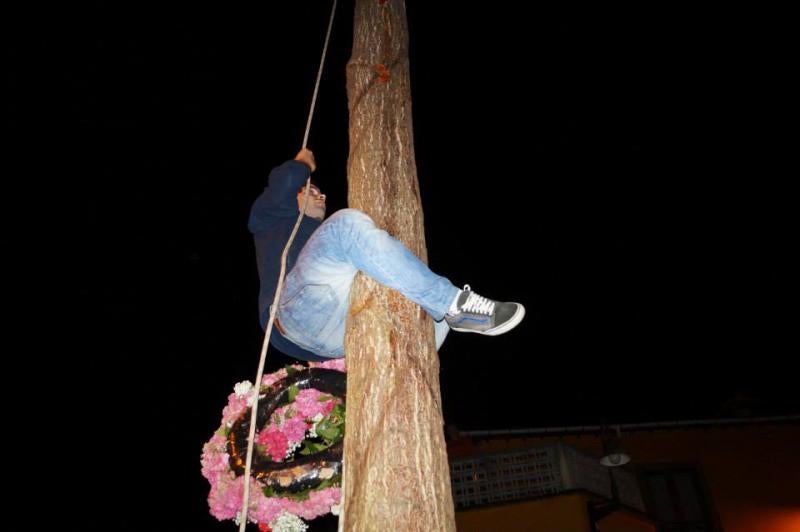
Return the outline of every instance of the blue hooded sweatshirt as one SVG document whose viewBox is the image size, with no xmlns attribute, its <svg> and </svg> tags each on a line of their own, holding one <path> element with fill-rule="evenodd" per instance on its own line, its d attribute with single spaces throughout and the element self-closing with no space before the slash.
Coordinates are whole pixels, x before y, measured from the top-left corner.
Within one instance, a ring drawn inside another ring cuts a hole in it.
<svg viewBox="0 0 800 532">
<path fill-rule="evenodd" d="M 290 160 L 270 171 L 268 185 L 252 206 L 247 227 L 254 236 L 257 262 L 260 281 L 259 312 L 261 326 L 265 329 L 269 318 L 269 308 L 273 301 L 280 271 L 280 258 L 299 214 L 297 194 L 310 175 L 310 167 L 298 161 Z M 287 274 L 291 271 L 301 250 L 312 234 L 322 223 L 318 220 L 304 216 L 287 257 Z M 273 327 L 269 342 L 280 351 L 292 357 L 302 360 L 321 361 L 330 360 L 303 349 L 284 337 Z"/>
</svg>

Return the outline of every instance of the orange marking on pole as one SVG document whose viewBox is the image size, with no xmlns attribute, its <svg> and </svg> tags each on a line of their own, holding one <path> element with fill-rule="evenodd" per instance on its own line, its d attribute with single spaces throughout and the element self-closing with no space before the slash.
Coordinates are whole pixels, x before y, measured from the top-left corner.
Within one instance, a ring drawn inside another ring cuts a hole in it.
<svg viewBox="0 0 800 532">
<path fill-rule="evenodd" d="M 372 68 L 378 75 L 378 80 L 384 83 L 388 83 L 390 79 L 390 73 L 384 64 L 377 64 Z"/>
</svg>

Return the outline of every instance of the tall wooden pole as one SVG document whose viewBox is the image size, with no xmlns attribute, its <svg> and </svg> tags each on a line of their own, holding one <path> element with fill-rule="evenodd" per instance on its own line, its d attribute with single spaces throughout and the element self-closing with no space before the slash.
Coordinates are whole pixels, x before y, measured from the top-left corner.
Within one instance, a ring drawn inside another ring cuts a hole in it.
<svg viewBox="0 0 800 532">
<path fill-rule="evenodd" d="M 438 362 L 431 319 L 419 306 L 359 273 L 353 288 L 345 343 L 348 368 L 344 527 L 346 531 L 455 531 L 455 521 L 443 429 Z M 368 213 L 380 227 L 392 234 L 423 260 L 427 261 L 422 213 L 416 172 L 412 129 L 407 24 L 404 0 L 356 0 L 353 51 L 346 72 L 350 116 L 349 205 Z"/>
</svg>

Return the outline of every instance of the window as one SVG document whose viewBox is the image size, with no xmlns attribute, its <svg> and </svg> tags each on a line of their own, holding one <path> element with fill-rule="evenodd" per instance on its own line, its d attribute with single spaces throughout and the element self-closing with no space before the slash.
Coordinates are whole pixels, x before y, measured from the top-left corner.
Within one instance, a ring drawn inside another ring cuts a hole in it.
<svg viewBox="0 0 800 532">
<path fill-rule="evenodd" d="M 657 470 L 646 470 L 643 475 L 648 505 L 649 514 L 657 520 L 660 532 L 711 532 L 717 529 L 712 524 L 708 503 L 698 473 L 694 468 L 686 466 Z"/>
</svg>

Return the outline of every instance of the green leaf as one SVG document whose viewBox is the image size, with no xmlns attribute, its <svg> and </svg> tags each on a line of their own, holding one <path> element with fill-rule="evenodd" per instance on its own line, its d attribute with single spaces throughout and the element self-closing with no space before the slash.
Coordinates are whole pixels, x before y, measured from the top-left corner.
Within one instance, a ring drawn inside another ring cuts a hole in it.
<svg viewBox="0 0 800 532">
<path fill-rule="evenodd" d="M 303 448 L 299 451 L 302 455 L 306 456 L 308 455 L 317 453 L 327 448 L 328 446 L 324 444 L 320 443 L 306 441 Z"/>
<path fill-rule="evenodd" d="M 285 369 L 288 377 L 298 372 L 299 370 L 291 366 L 285 366 Z"/>
<path fill-rule="evenodd" d="M 304 501 L 309 499 L 311 491 L 316 491 L 331 487 L 339 486 L 341 483 L 341 475 L 335 475 L 329 479 L 326 479 L 320 482 L 318 486 L 297 492 L 294 493 L 281 491 L 279 492 L 268 486 L 265 487 L 261 490 L 265 497 L 280 497 L 298 501 Z"/>
<path fill-rule="evenodd" d="M 291 402 L 295 399 L 299 392 L 299 388 L 295 385 L 291 385 L 288 390 L 288 398 L 289 402 Z"/>
<path fill-rule="evenodd" d="M 327 488 L 336 486 L 340 484 L 341 480 L 341 475 L 335 475 L 328 479 L 323 480 L 314 490 L 321 490 Z"/>
<path fill-rule="evenodd" d="M 316 430 L 317 434 L 321 436 L 325 439 L 332 442 L 332 441 L 336 440 L 340 433 L 340 432 L 337 428 L 333 427 L 322 428 L 322 429 L 318 427 Z"/>
<path fill-rule="evenodd" d="M 325 394 L 323 394 L 318 397 L 318 402 L 325 402 L 335 398 L 333 397 L 335 396 Z"/>
<path fill-rule="evenodd" d="M 286 493 L 282 495 L 287 498 L 298 501 L 304 501 L 309 499 L 311 489 L 299 492 L 295 493 Z"/>
<path fill-rule="evenodd" d="M 345 407 L 342 403 L 337 404 L 329 415 L 330 416 L 339 420 L 340 420 L 341 424 L 344 424 L 346 417 L 346 412 Z"/>
</svg>

